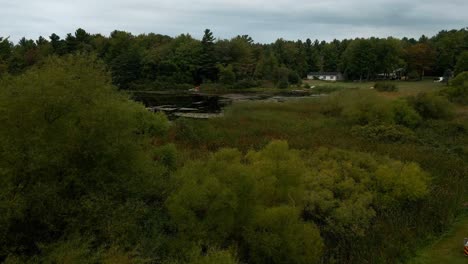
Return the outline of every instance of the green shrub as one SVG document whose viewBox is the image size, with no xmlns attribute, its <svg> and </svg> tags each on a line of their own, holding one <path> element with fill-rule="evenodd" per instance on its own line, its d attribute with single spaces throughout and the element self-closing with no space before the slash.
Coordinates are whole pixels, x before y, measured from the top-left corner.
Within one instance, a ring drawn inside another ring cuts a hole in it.
<svg viewBox="0 0 468 264">
<path fill-rule="evenodd" d="M 329 96 L 320 101 L 320 107 L 319 111 L 323 114 L 331 116 L 341 116 L 348 120 L 352 124 L 359 124 L 361 125 L 381 123 L 393 123 L 393 115 L 391 107 L 387 100 L 377 95 L 375 91 L 363 90 L 345 89 Z"/>
<path fill-rule="evenodd" d="M 422 119 L 420 115 L 410 106 L 406 100 L 395 100 L 395 101 L 391 103 L 394 121 L 396 124 L 401 125 L 408 127 L 413 128 L 417 126 L 421 123 Z"/>
<path fill-rule="evenodd" d="M 369 253 L 375 261 L 375 251 L 369 251 L 369 246 L 375 243 L 377 248 L 382 248 L 380 244 L 399 235 L 399 232 L 381 236 L 380 234 L 395 226 L 379 225 L 387 213 L 398 219 L 404 208 L 426 199 L 430 189 L 428 174 L 416 164 L 411 162 L 405 163 L 371 154 L 335 149 L 322 148 L 312 153 L 306 151 L 303 156 L 310 160 L 307 164 L 311 171 L 305 177 L 304 188 L 306 189 L 304 215 L 305 219 L 319 223 L 321 234 L 324 239 L 327 249 L 325 253 L 327 257 L 324 263 L 361 263 L 361 260 L 351 261 L 354 257 L 368 259 L 365 255 Z M 368 245 L 358 245 L 358 240 L 368 241 Z M 401 254 L 400 248 L 395 253 Z M 374 263 L 387 263 L 377 261 Z"/>
<path fill-rule="evenodd" d="M 252 217 L 254 205 L 251 201 L 255 201 L 254 194 L 254 180 L 248 172 L 246 166 L 240 163 L 242 153 L 233 149 L 223 149 L 205 160 L 191 162 L 185 165 L 173 178 L 176 189 L 171 195 L 166 203 L 172 222 L 177 226 L 181 243 L 204 243 L 199 246 L 222 246 L 237 233 L 241 231 L 245 224 Z"/>
<path fill-rule="evenodd" d="M 276 71 L 274 80 L 275 82 L 277 87 L 281 89 L 285 89 L 289 87 L 289 78 L 291 70 L 285 67 L 279 67 Z"/>
<path fill-rule="evenodd" d="M 282 79 L 277 83 L 277 87 L 281 89 L 287 89 L 289 87 L 289 83 L 288 80 Z"/>
<path fill-rule="evenodd" d="M 74 238 L 63 241 L 61 241 L 42 247 L 41 250 L 43 253 L 42 263 L 80 263 L 89 264 L 99 262 L 99 256 L 100 252 L 93 250 L 91 244 L 91 239 L 87 240 L 83 238 Z"/>
<path fill-rule="evenodd" d="M 323 243 L 318 229 L 316 225 L 312 223 L 307 223 L 301 220 L 298 208 L 286 206 L 264 209 L 256 214 L 251 227 L 247 228 L 245 238 L 247 244 L 249 248 L 250 261 L 247 263 L 260 264 L 266 263 L 273 264 L 293 263 L 302 264 L 308 264 L 321 263 L 320 260 L 323 249 Z"/>
<path fill-rule="evenodd" d="M 93 57 L 80 55 L 72 55 L 59 58 L 53 57 L 46 60 L 44 64 L 17 77 L 0 80 L 0 175 L 0 260 L 10 254 L 35 254 L 41 252 L 40 247 L 44 248 L 72 235 L 91 237 L 94 251 L 102 246 L 114 244 L 126 249 L 136 247 L 155 232 L 151 227 L 143 227 L 141 219 L 148 217 L 149 201 L 163 199 L 164 174 L 166 170 L 162 164 L 152 159 L 152 139 L 163 141 L 169 125 L 165 116 L 147 111 L 143 105 L 130 100 L 126 94 L 117 91 L 116 87 L 112 86 L 102 64 Z M 50 247 L 51 249 L 64 247 L 64 252 L 53 251 L 54 259 L 49 263 L 59 262 L 70 253 L 70 262 L 79 262 L 93 251 L 86 249 L 84 240 Z"/>
<path fill-rule="evenodd" d="M 286 204 L 297 201 L 298 205 L 301 198 L 301 179 L 306 172 L 306 167 L 298 152 L 290 149 L 286 141 L 272 141 L 263 149 L 257 152 L 252 151 L 248 153 L 246 157 L 251 167 L 250 170 L 259 183 L 257 190 L 259 196 L 257 199 L 261 201 L 266 205 L 272 206 L 280 204 Z"/>
<path fill-rule="evenodd" d="M 389 82 L 377 82 L 374 86 L 374 87 L 377 91 L 386 92 L 396 92 L 398 89 L 395 83 Z"/>
<path fill-rule="evenodd" d="M 352 134 L 372 141 L 381 142 L 398 142 L 402 143 L 407 142 L 411 142 L 417 140 L 417 139 L 413 131 L 405 127 L 396 125 L 367 125 L 365 126 L 354 126 L 351 131 Z"/>
<path fill-rule="evenodd" d="M 350 123 L 362 125 L 370 124 L 393 123 L 393 114 L 390 105 L 387 100 L 377 95 L 375 92 L 371 91 L 358 90 L 356 91 L 348 91 L 341 93 L 337 96 L 343 106 L 342 114 Z"/>
<path fill-rule="evenodd" d="M 192 256 L 189 262 L 191 264 L 237 264 L 238 262 L 232 252 L 225 250 L 219 250 L 209 249 L 207 253 L 200 253 L 194 256 Z"/>
<path fill-rule="evenodd" d="M 158 161 L 165 165 L 169 169 L 173 170 L 176 168 L 177 162 L 177 158 L 178 154 L 175 145 L 171 144 L 168 144 L 157 148 L 155 148 L 154 152 L 153 156 L 154 155 L 153 159 Z"/>
<path fill-rule="evenodd" d="M 218 65 L 219 76 L 219 80 L 221 83 L 229 85 L 234 83 L 236 80 L 236 76 L 233 70 L 232 64 L 225 67 L 221 65 Z"/>
<path fill-rule="evenodd" d="M 206 248 L 210 246 L 219 247 L 233 243 L 238 245 L 247 263 L 283 263 L 288 259 L 293 259 L 295 263 L 316 263 L 323 249 L 322 242 L 318 229 L 313 223 L 306 223 L 301 218 L 299 209 L 288 205 L 293 204 L 301 205 L 302 196 L 301 185 L 303 178 L 307 171 L 298 151 L 290 149 L 284 140 L 271 143 L 259 152 L 251 151 L 245 156 L 236 149 L 223 149 L 205 159 L 189 162 L 171 178 L 175 188 L 166 203 L 172 221 L 178 229 L 177 241 L 192 248 L 199 246 Z"/>
<path fill-rule="evenodd" d="M 459 74 L 453 79 L 450 82 L 450 83 L 452 86 L 456 86 L 467 87 L 468 85 L 468 71 L 466 71 Z"/>
<path fill-rule="evenodd" d="M 341 86 L 323 85 L 325 86 L 318 86 L 314 88 L 313 88 L 312 92 L 319 94 L 328 94 L 345 89 Z"/>
<path fill-rule="evenodd" d="M 300 77 L 297 73 L 297 72 L 291 70 L 289 73 L 288 78 L 289 83 L 293 85 L 300 84 L 301 84 L 302 81 Z"/>
<path fill-rule="evenodd" d="M 177 130 L 176 139 L 183 140 L 187 142 L 190 142 L 194 144 L 202 144 L 208 139 L 215 139 L 219 137 L 219 131 L 213 128 L 213 124 L 206 122 L 192 119 L 188 118 L 179 118 L 175 121 L 174 128 L 176 132 Z"/>
<path fill-rule="evenodd" d="M 341 102 L 340 97 L 335 95 L 331 95 L 319 101 L 319 112 L 327 116 L 336 117 L 340 116 L 342 113 L 344 107 L 342 103 Z"/>
<path fill-rule="evenodd" d="M 448 101 L 446 97 L 434 94 L 435 93 L 421 93 L 417 95 L 409 98 L 408 97 L 408 101 L 413 108 L 417 111 L 420 116 L 426 119 L 447 119 L 451 118 L 454 114 L 454 109 L 452 104 Z"/>
<path fill-rule="evenodd" d="M 233 87 L 233 85 L 230 85 L 224 84 L 220 82 L 213 83 L 211 82 L 205 82 L 198 87 L 200 87 L 200 91 L 204 91 L 208 90 L 212 91 L 229 89 Z M 192 84 L 191 90 L 192 89 L 195 88 Z"/>
<path fill-rule="evenodd" d="M 468 104 L 468 85 L 463 85 L 465 86 L 452 86 L 440 91 L 440 94 L 448 98 L 451 102 L 458 103 L 466 105 Z"/>
<path fill-rule="evenodd" d="M 259 87 L 261 83 L 260 82 L 253 79 L 244 79 L 236 82 L 233 86 L 233 88 L 238 89 L 245 89 L 250 88 Z"/>
</svg>

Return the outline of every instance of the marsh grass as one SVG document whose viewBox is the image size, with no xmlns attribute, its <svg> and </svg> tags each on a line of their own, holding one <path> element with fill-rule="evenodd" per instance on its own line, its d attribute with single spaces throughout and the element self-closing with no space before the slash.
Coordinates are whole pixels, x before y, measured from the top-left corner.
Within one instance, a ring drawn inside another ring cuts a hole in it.
<svg viewBox="0 0 468 264">
<path fill-rule="evenodd" d="M 453 227 L 440 238 L 432 243 L 428 246 L 422 250 L 418 252 L 417 257 L 409 261 L 408 264 L 437 264 L 442 263 L 461 264 L 465 264 L 467 261 L 467 257 L 463 255 L 463 249 L 462 245 L 464 237 L 467 237 L 468 227 L 468 217 L 466 214 L 464 217 L 460 217 L 455 223 Z"/>
<path fill-rule="evenodd" d="M 391 98 L 404 96 L 413 95 L 417 94 L 421 92 L 429 92 L 438 91 L 446 88 L 446 85 L 442 83 L 436 83 L 431 80 L 433 79 L 424 79 L 426 80 L 413 82 L 407 81 L 390 81 L 398 87 L 398 91 L 396 92 L 388 93 L 384 92 L 379 95 L 386 96 Z M 371 90 L 374 86 L 375 82 L 331 82 L 312 80 L 303 81 L 311 86 L 321 87 L 322 86 L 328 86 L 330 85 L 340 87 L 344 89 L 354 88 L 355 89 Z"/>
<path fill-rule="evenodd" d="M 462 146 L 468 143 L 466 119 L 443 120 L 425 120 L 423 124 L 411 130 L 412 136 L 418 140 L 404 140 L 400 142 L 373 140 L 351 132 L 355 122 L 347 116 L 356 101 L 356 96 L 361 98 L 363 105 L 383 104 L 381 111 L 387 111 L 385 105 L 392 101 L 376 92 L 368 91 L 361 91 L 351 96 L 340 96 L 317 99 L 307 99 L 291 102 L 280 103 L 270 102 L 253 102 L 237 103 L 225 110 L 225 117 L 202 121 L 183 119 L 177 120 L 173 128 L 173 140 L 192 157 L 204 156 L 207 152 L 226 147 L 233 147 L 245 152 L 251 149 L 259 149 L 276 139 L 287 140 L 291 148 L 313 150 L 322 147 L 335 148 L 372 153 L 407 162 L 411 161 L 419 164 L 432 175 L 432 191 L 424 203 L 410 204 L 402 209 L 389 210 L 377 217 L 365 240 L 356 240 L 351 248 L 347 248 L 338 262 L 361 263 L 365 260 L 374 263 L 391 263 L 402 262 L 414 254 L 415 250 L 423 245 L 426 238 L 438 235 L 451 225 L 458 214 L 463 211 L 462 205 L 468 195 L 464 186 L 468 186 L 468 179 L 466 174 L 468 166 L 468 152 Z M 392 246 L 382 247 L 382 243 Z"/>
</svg>

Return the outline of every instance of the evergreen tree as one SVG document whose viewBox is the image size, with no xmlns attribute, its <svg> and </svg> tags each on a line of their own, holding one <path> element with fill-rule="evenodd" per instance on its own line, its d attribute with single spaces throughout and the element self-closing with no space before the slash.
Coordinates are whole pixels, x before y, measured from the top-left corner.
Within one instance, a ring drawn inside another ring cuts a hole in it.
<svg viewBox="0 0 468 264">
<path fill-rule="evenodd" d="M 201 82 L 208 81 L 215 81 L 217 78 L 217 70 L 216 63 L 214 46 L 215 46 L 213 34 L 209 29 L 206 29 L 203 37 L 201 43 L 202 47 L 202 51 L 200 59 L 199 78 Z"/>
</svg>

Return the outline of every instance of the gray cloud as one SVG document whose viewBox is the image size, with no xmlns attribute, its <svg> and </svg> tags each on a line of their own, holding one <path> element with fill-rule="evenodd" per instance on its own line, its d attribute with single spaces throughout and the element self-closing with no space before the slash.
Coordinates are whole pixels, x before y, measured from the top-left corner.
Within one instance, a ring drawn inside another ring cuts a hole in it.
<svg viewBox="0 0 468 264">
<path fill-rule="evenodd" d="M 17 41 L 20 37 L 36 38 L 40 35 L 47 36 L 53 33 L 64 35 L 81 27 L 93 33 L 109 34 L 114 29 L 126 30 L 136 34 L 154 32 L 173 36 L 183 33 L 189 33 L 199 38 L 205 28 L 210 28 L 219 38 L 229 38 L 239 34 L 249 34 L 258 42 L 270 42 L 280 37 L 291 39 L 317 38 L 326 40 L 359 37 L 377 36 L 382 37 L 391 36 L 400 37 L 404 36 L 417 37 L 423 34 L 432 35 L 443 29 L 461 28 L 468 26 L 468 1 L 462 0 L 437 1 L 433 0 L 309 0 L 222 0 L 72 0 L 0 0 L 0 36 L 11 36 L 12 41 Z"/>
</svg>

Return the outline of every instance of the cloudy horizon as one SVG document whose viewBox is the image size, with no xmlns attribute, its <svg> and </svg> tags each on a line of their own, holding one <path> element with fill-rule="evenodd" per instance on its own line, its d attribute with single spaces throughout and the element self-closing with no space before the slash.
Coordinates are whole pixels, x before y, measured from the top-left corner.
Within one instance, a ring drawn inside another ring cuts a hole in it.
<svg viewBox="0 0 468 264">
<path fill-rule="evenodd" d="M 72 33 L 78 28 L 82 28 L 91 33 L 100 33 L 107 36 L 114 30 L 124 30 L 134 34 L 157 33 L 172 36 L 188 33 L 197 38 L 201 37 L 205 28 L 211 29 L 217 38 L 229 38 L 239 35 L 249 34 L 256 42 L 268 43 L 280 38 L 294 40 L 307 38 L 325 40 L 375 36 L 380 37 L 408 37 L 418 38 L 422 35 L 432 36 L 443 30 L 460 29 L 468 26 L 468 1 L 457 0 L 437 1 L 429 0 L 425 1 L 417 0 L 410 2 L 399 0 L 347 0 L 290 1 L 280 0 L 271 1 L 261 0 L 227 0 L 223 1 L 209 0 L 197 0 L 193 1 L 181 0 L 103 0 L 99 1 L 87 0 L 77 1 L 61 0 L 45 0 L 41 1 L 23 0 L 12 1 L 0 0 L 0 37 L 9 37 L 14 43 L 22 37 L 36 39 L 40 36 L 50 36 L 53 32 L 63 37 L 68 33 Z"/>
</svg>

